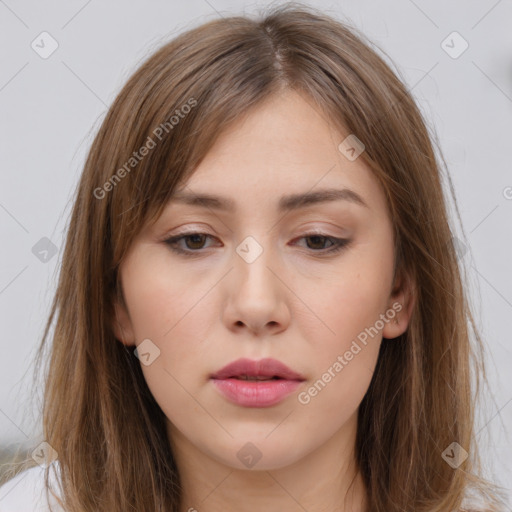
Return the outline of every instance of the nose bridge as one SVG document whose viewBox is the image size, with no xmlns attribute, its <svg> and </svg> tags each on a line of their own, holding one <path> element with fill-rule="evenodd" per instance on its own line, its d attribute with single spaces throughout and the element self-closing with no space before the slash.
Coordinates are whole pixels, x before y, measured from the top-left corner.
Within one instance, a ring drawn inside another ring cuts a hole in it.
<svg viewBox="0 0 512 512">
<path fill-rule="evenodd" d="M 238 245 L 235 250 L 236 254 L 234 268 L 237 279 L 238 285 L 249 289 L 248 291 L 257 295 L 261 295 L 260 299 L 268 299 L 268 294 L 272 294 L 275 291 L 273 282 L 276 278 L 273 272 L 269 269 L 276 265 L 275 251 L 270 245 L 270 238 L 266 233 L 262 232 L 260 234 L 250 235 L 245 238 Z"/>
</svg>

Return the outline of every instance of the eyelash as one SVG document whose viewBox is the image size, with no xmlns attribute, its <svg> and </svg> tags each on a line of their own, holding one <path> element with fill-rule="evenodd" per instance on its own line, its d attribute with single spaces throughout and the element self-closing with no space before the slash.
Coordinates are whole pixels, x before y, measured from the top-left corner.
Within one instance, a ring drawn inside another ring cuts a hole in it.
<svg viewBox="0 0 512 512">
<path fill-rule="evenodd" d="M 311 249 L 314 253 L 319 253 L 323 255 L 331 255 L 339 253 L 350 244 L 351 240 L 347 239 L 342 239 L 317 233 L 308 233 L 298 239 L 309 238 L 321 238 L 333 241 L 333 245 L 327 250 L 315 250 Z M 196 232 L 189 232 L 163 240 L 170 248 L 174 252 L 188 257 L 192 257 L 200 253 L 201 249 L 193 250 L 189 249 L 185 250 L 177 246 L 178 242 L 192 236 L 203 235 L 207 237 L 214 238 L 213 236 L 206 233 Z"/>
</svg>

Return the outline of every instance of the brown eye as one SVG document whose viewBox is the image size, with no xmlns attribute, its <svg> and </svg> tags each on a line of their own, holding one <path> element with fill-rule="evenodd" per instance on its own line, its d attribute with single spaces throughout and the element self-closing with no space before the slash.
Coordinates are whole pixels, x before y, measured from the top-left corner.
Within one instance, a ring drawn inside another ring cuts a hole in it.
<svg viewBox="0 0 512 512">
<path fill-rule="evenodd" d="M 312 249 L 317 249 L 321 250 L 326 248 L 325 246 L 324 248 L 325 241 L 329 240 L 329 238 L 323 236 L 317 235 L 310 235 L 312 236 L 303 237 L 308 240 L 312 241 L 312 244 L 308 244 L 308 247 Z M 336 244 L 334 244 L 331 240 L 331 244 L 329 247 Z"/>
<path fill-rule="evenodd" d="M 192 253 L 199 253 L 201 249 L 205 248 L 205 241 L 210 238 L 214 238 L 206 233 L 192 232 L 190 233 L 186 233 L 178 236 L 172 237 L 164 241 L 174 252 L 187 255 L 195 255 Z M 185 241 L 185 247 L 181 242 Z"/>
<path fill-rule="evenodd" d="M 330 236 L 322 235 L 315 233 L 311 234 L 306 234 L 298 240 L 308 240 L 305 246 L 313 252 L 319 253 L 319 255 L 326 254 L 331 254 L 336 253 L 340 251 L 346 247 L 351 241 L 348 239 L 342 239 Z M 325 244 L 326 240 L 331 243 L 326 248 Z"/>
<path fill-rule="evenodd" d="M 184 239 L 186 242 L 190 240 L 190 244 L 186 243 L 187 248 L 192 249 L 201 249 L 205 241 L 205 237 L 208 236 L 204 234 L 200 234 L 196 233 L 198 234 L 193 234 L 185 236 Z"/>
<path fill-rule="evenodd" d="M 172 237 L 164 241 L 174 252 L 187 256 L 199 256 L 203 249 L 209 248 L 204 243 L 209 239 L 216 238 L 206 233 L 195 232 L 191 232 Z M 330 255 L 338 252 L 345 248 L 351 241 L 347 239 L 341 239 L 334 237 L 313 233 L 299 238 L 299 240 L 307 240 L 306 244 L 306 248 L 310 250 L 313 254 L 317 253 L 318 256 L 326 255 Z M 330 244 L 325 246 L 326 241 Z M 184 246 L 182 242 L 185 242 Z"/>
</svg>

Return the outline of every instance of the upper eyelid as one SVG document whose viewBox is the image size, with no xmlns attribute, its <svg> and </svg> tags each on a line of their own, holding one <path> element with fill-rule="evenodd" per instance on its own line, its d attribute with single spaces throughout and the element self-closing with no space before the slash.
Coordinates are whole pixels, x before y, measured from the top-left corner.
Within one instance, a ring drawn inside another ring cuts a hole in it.
<svg viewBox="0 0 512 512">
<path fill-rule="evenodd" d="M 174 238 L 175 237 L 199 234 L 207 235 L 213 237 L 217 236 L 208 231 L 208 228 L 196 227 L 188 227 L 183 231 L 179 231 L 175 233 L 165 235 L 164 239 Z M 335 238 L 340 238 L 342 235 L 331 235 L 327 234 L 324 228 L 318 227 L 314 226 L 316 227 L 306 228 L 305 233 L 301 236 L 317 234 L 323 236 Z"/>
<path fill-rule="evenodd" d="M 194 231 L 187 231 L 176 233 L 172 235 L 164 237 L 164 241 L 177 239 L 189 236 L 196 235 L 205 235 L 214 238 L 218 239 L 218 237 L 206 231 L 200 231 L 196 230 Z M 321 236 L 327 238 L 340 239 L 344 239 L 349 237 L 343 237 L 334 235 L 330 235 L 320 229 L 314 228 L 307 231 L 298 237 L 299 238 L 311 236 Z"/>
</svg>

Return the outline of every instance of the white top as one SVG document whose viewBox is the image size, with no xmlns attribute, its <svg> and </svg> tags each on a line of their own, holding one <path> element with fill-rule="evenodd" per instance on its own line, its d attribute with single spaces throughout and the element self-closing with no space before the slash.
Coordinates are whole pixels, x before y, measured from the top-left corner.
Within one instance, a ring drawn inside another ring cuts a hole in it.
<svg viewBox="0 0 512 512">
<path fill-rule="evenodd" d="M 44 486 L 44 473 L 45 469 L 41 466 L 37 465 L 19 473 L 13 478 L 0 487 L 0 512 L 49 512 L 49 507 Z M 55 499 L 50 491 L 48 492 L 53 512 L 64 512 Z M 50 482 L 52 483 L 52 488 L 57 494 L 58 488 L 55 484 L 54 471 L 51 467 L 49 475 Z"/>
</svg>

